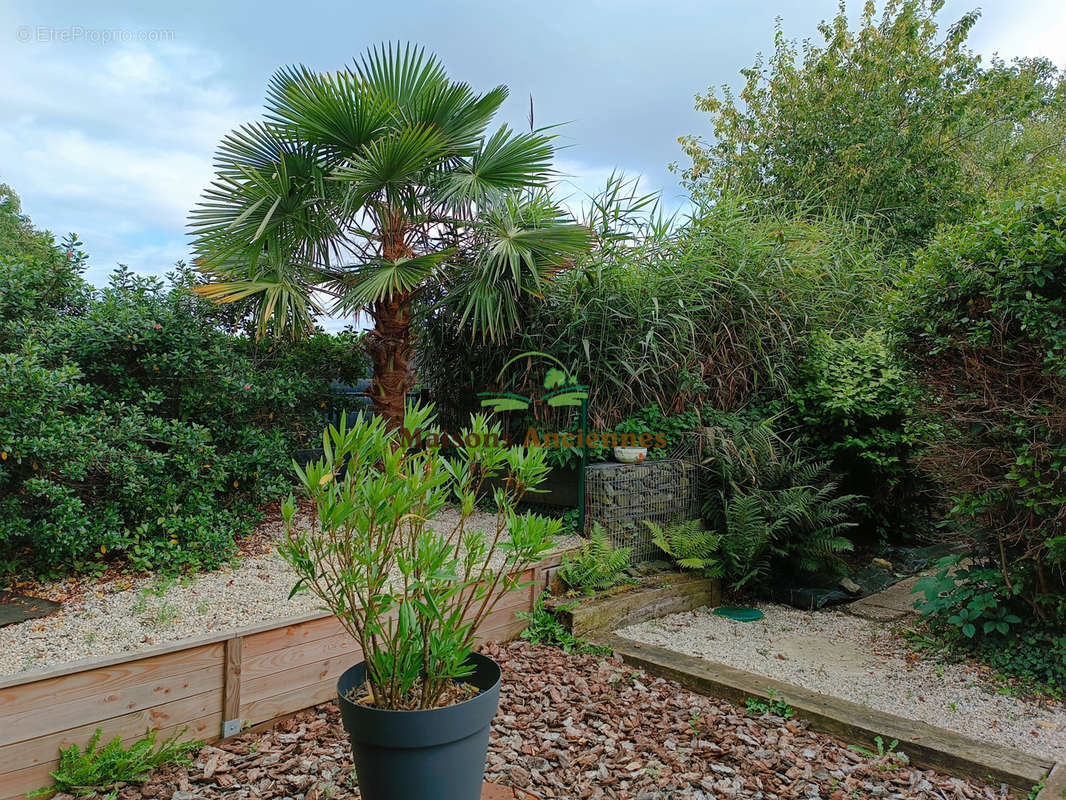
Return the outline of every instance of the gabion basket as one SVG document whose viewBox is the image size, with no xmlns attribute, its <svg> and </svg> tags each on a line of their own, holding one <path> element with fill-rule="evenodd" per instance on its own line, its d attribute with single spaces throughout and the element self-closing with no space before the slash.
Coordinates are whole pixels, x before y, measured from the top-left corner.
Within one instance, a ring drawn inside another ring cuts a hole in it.
<svg viewBox="0 0 1066 800">
<path fill-rule="evenodd" d="M 615 546 L 632 548 L 630 559 L 632 564 L 664 557 L 662 551 L 653 544 L 651 532 L 645 522 L 651 521 L 661 525 L 696 518 L 699 514 L 697 465 L 683 459 L 664 459 L 635 464 L 607 463 L 587 466 L 585 482 L 587 526 L 597 522 L 603 526 Z"/>
</svg>

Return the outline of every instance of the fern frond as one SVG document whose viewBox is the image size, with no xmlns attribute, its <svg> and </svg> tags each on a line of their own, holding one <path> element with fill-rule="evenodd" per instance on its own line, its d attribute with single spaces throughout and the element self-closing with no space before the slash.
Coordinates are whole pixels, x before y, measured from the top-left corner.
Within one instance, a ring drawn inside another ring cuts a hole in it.
<svg viewBox="0 0 1066 800">
<path fill-rule="evenodd" d="M 605 589 L 615 585 L 623 579 L 623 572 L 629 565 L 632 548 L 614 548 L 606 531 L 600 523 L 594 523 L 588 540 L 583 544 L 575 556 L 566 556 L 559 570 L 559 576 L 564 583 L 573 590 L 591 593 L 598 589 Z"/>
</svg>

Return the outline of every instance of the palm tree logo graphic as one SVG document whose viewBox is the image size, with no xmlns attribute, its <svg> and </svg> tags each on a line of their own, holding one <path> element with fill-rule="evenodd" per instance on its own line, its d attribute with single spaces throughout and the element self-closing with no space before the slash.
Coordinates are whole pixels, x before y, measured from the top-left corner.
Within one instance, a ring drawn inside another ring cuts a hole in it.
<svg viewBox="0 0 1066 800">
<path fill-rule="evenodd" d="M 514 356 L 505 363 L 498 374 L 497 383 L 501 382 L 505 373 L 512 364 L 522 359 L 535 357 L 546 359 L 554 365 L 546 371 L 543 383 L 545 391 L 539 399 L 551 407 L 570 406 L 579 406 L 588 396 L 588 386 L 578 384 L 562 362 L 553 356 L 539 351 L 530 351 Z M 482 392 L 477 395 L 481 400 L 481 405 L 498 411 L 527 410 L 534 405 L 537 399 L 512 392 Z"/>
</svg>

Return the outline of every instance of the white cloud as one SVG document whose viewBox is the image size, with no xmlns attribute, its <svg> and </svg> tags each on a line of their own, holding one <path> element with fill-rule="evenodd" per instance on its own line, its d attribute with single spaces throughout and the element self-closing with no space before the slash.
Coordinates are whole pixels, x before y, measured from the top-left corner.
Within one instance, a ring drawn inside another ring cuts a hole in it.
<svg viewBox="0 0 1066 800">
<path fill-rule="evenodd" d="M 83 48 L 73 59 L 59 57 L 71 52 L 69 45 L 36 44 L 4 49 L 0 67 L 21 79 L 0 84 L 0 152 L 18 156 L 5 161 L 0 179 L 12 185 L 36 223 L 61 235 L 73 229 L 79 233 L 92 257 L 89 277 L 97 283 L 119 261 L 140 272 L 163 272 L 189 252 L 183 234 L 188 212 L 212 177 L 211 158 L 218 141 L 228 130 L 261 114 L 260 105 L 242 105 L 220 75 L 221 59 L 213 53 L 168 43 Z"/>
<path fill-rule="evenodd" d="M 1006 60 L 1026 56 L 1040 56 L 1048 58 L 1060 66 L 1066 66 L 1066 11 L 1061 0 L 1026 0 L 1022 2 L 993 5 L 984 4 L 982 16 L 972 35 L 971 42 L 976 49 L 986 56 L 996 52 Z"/>
</svg>

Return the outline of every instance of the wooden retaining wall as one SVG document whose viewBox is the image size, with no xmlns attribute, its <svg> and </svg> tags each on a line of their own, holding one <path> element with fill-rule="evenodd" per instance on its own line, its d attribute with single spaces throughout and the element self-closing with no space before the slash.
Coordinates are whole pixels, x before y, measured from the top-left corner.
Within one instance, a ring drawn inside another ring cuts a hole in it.
<svg viewBox="0 0 1066 800">
<path fill-rule="evenodd" d="M 97 728 L 103 729 L 103 743 L 118 735 L 136 741 L 150 728 L 158 730 L 160 739 L 188 726 L 185 738 L 212 741 L 332 699 L 339 674 L 362 659 L 359 649 L 333 616 L 318 614 L 268 623 L 184 640 L 137 653 L 91 659 L 0 679 L 0 800 L 12 800 L 51 783 L 49 772 L 56 768 L 59 749 L 75 744 L 84 746 Z M 482 639 L 504 641 L 516 637 L 527 625 L 515 613 L 529 610 L 562 559 L 555 554 L 522 576 L 530 585 L 503 598 L 481 627 Z"/>
</svg>

